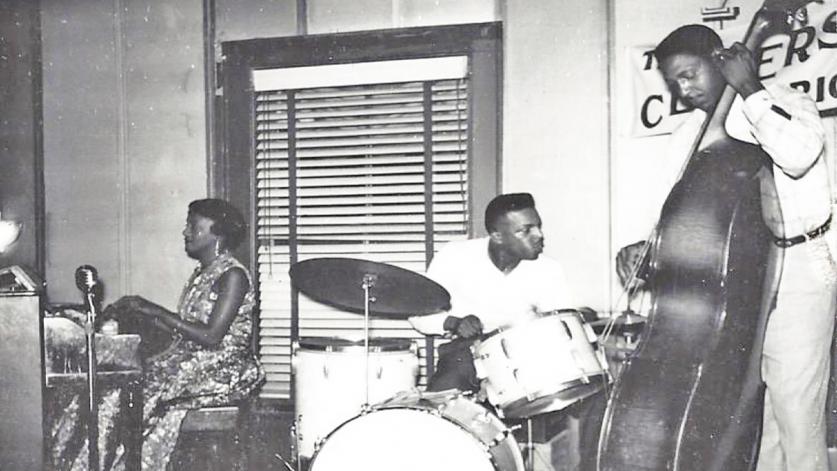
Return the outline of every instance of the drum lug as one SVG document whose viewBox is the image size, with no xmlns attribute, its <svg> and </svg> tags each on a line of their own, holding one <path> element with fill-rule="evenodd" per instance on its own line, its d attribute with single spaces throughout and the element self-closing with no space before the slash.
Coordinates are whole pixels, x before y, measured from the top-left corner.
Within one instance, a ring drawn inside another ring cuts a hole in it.
<svg viewBox="0 0 837 471">
<path fill-rule="evenodd" d="M 317 440 L 316 440 L 314 444 L 314 454 L 316 454 L 320 449 L 325 442 L 325 439 L 321 438 Z"/>
<path fill-rule="evenodd" d="M 560 325 L 563 329 L 563 331 L 562 331 L 566 337 L 567 340 L 572 340 L 573 336 L 572 332 L 570 328 L 564 320 L 561 320 Z"/>
<path fill-rule="evenodd" d="M 582 325 L 589 342 L 596 345 L 596 349 L 598 346 L 598 337 L 593 328 L 590 324 L 586 322 Z"/>
<path fill-rule="evenodd" d="M 299 438 L 296 434 L 296 425 L 297 421 L 295 419 L 291 426 L 290 432 L 291 440 L 291 456 L 299 456 Z"/>
<path fill-rule="evenodd" d="M 490 440 L 488 448 L 493 448 L 501 443 L 508 438 L 508 437 L 512 429 L 506 429 L 500 431 L 495 437 Z"/>
<path fill-rule="evenodd" d="M 290 438 L 291 456 L 299 457 L 300 448 L 300 441 L 304 438 L 298 434 L 298 424 L 301 419 L 301 415 L 299 415 L 290 426 Z"/>
<path fill-rule="evenodd" d="M 297 342 L 294 342 L 292 346 L 291 361 L 292 374 L 296 374 L 298 367 L 298 356 L 297 352 L 298 350 L 298 346 Z"/>
<path fill-rule="evenodd" d="M 477 421 L 483 424 L 488 424 L 492 423 L 493 417 L 492 413 L 487 410 L 485 410 L 478 416 Z"/>
</svg>

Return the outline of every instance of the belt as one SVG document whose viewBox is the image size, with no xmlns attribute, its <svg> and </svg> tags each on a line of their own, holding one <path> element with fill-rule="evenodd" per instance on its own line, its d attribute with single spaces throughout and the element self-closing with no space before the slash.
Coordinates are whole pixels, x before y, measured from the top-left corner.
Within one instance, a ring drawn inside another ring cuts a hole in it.
<svg viewBox="0 0 837 471">
<path fill-rule="evenodd" d="M 798 244 L 803 243 L 809 240 L 815 239 L 825 234 L 829 230 L 832 217 L 831 214 L 823 224 L 809 232 L 790 238 L 774 238 L 774 243 L 781 248 L 788 248 Z"/>
</svg>

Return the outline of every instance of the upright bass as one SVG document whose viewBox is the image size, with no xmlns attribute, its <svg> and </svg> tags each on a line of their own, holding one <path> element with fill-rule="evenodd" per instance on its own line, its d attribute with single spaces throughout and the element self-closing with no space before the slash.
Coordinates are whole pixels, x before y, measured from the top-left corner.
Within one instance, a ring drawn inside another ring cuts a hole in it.
<svg viewBox="0 0 837 471">
<path fill-rule="evenodd" d="M 774 191 L 769 157 L 757 146 L 734 140 L 724 132 L 724 124 L 736 92 L 728 85 L 695 142 L 685 171 L 665 201 L 648 256 L 648 288 L 652 294 L 651 310 L 642 340 L 625 364 L 610 397 L 602 431 L 599 454 L 599 471 L 662 470 L 726 471 L 747 470 L 755 468 L 761 428 L 764 388 L 760 373 L 760 358 L 767 317 L 781 266 L 780 253 L 773 248 L 772 237 L 762 218 L 761 191 Z M 793 13 L 809 1 L 767 0 L 753 19 L 743 43 L 753 51 L 769 36 L 790 26 Z"/>
</svg>

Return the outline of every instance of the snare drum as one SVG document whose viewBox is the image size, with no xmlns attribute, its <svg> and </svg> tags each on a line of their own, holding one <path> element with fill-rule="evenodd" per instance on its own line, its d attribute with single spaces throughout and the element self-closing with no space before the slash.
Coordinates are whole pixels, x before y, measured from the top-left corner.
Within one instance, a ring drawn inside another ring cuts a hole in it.
<svg viewBox="0 0 837 471">
<path fill-rule="evenodd" d="M 295 419 L 294 430 L 297 456 L 309 459 L 314 454 L 316 445 L 341 423 L 358 414 L 367 402 L 366 385 L 363 380 L 366 367 L 364 341 L 355 342 L 336 338 L 302 338 L 294 350 L 292 368 L 295 380 Z M 368 403 L 373 404 L 392 397 L 398 393 L 415 387 L 419 368 L 418 357 L 413 342 L 407 339 L 393 339 L 375 338 L 369 340 L 369 382 Z"/>
<path fill-rule="evenodd" d="M 512 418 L 529 417 L 542 413 L 562 409 L 583 398 L 596 392 L 610 379 L 606 360 L 602 352 L 597 349 L 597 336 L 576 311 L 558 311 L 505 328 L 497 329 L 471 347 L 477 376 L 481 381 L 490 403 L 499 409 L 503 416 Z"/>
<path fill-rule="evenodd" d="M 509 429 L 492 413 L 460 393 L 446 391 L 434 393 L 407 393 L 375 406 L 371 410 L 344 423 L 327 437 L 312 461 L 310 471 L 338 471 L 353 470 L 376 471 L 524 471 L 523 463 L 519 447 Z"/>
</svg>

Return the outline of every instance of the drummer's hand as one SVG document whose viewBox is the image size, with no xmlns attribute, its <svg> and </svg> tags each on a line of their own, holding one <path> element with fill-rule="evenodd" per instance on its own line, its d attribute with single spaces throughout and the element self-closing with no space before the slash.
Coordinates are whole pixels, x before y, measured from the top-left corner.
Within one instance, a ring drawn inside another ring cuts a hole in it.
<svg viewBox="0 0 837 471">
<path fill-rule="evenodd" d="M 463 338 L 469 339 L 481 335 L 483 326 L 480 319 L 474 315 L 469 315 L 460 319 L 454 333 Z"/>
<path fill-rule="evenodd" d="M 641 289 L 644 281 L 638 278 L 631 280 L 631 276 L 635 275 L 636 266 L 641 262 L 646 241 L 640 241 L 624 247 L 619 250 L 616 259 L 616 272 L 623 287 L 627 287 L 627 284 L 632 281 L 634 286 Z"/>
</svg>

